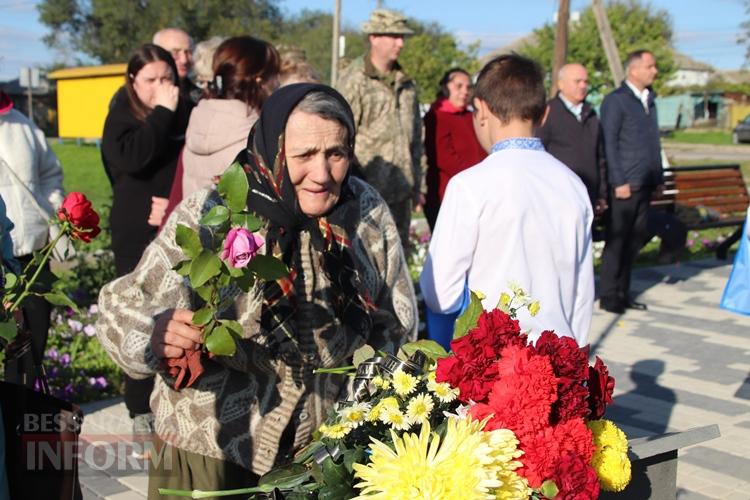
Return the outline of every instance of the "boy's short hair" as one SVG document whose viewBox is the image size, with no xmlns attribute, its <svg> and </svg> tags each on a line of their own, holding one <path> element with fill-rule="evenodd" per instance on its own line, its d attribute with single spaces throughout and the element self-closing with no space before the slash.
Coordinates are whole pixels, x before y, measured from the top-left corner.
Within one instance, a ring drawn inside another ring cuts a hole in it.
<svg viewBox="0 0 750 500">
<path fill-rule="evenodd" d="M 546 110 L 546 95 L 544 86 L 542 69 L 538 63 L 528 58 L 515 54 L 508 54 L 496 57 L 486 64 L 480 72 L 474 90 L 473 97 L 478 98 L 485 102 L 493 114 L 504 123 L 508 123 L 511 119 L 531 120 L 534 125 L 540 123 Z"/>
</svg>

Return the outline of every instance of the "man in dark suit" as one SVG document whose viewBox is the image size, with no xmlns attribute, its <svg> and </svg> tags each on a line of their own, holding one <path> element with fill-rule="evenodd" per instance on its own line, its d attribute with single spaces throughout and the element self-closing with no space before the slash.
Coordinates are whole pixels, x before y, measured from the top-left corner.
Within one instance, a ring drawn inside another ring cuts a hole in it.
<svg viewBox="0 0 750 500">
<path fill-rule="evenodd" d="M 611 207 L 600 274 L 600 309 L 620 314 L 627 308 L 646 310 L 646 305 L 635 301 L 629 294 L 631 268 L 648 235 L 648 210 L 653 192 L 661 185 L 663 178 L 658 124 L 654 99 L 655 95 L 651 87 L 657 73 L 654 54 L 646 50 L 639 50 L 628 55 L 625 64 L 627 78 L 620 87 L 605 97 L 601 108 L 602 124 L 611 196 Z"/>
<path fill-rule="evenodd" d="M 571 63 L 563 66 L 559 71 L 557 83 L 559 91 L 557 95 L 548 102 L 548 113 L 546 121 L 542 127 L 538 128 L 536 134 L 542 141 L 547 151 L 571 169 L 580 177 L 587 189 L 595 215 L 600 215 L 607 207 L 607 192 L 606 165 L 599 121 L 595 111 L 585 100 L 589 89 L 587 70 L 581 64 Z"/>
</svg>

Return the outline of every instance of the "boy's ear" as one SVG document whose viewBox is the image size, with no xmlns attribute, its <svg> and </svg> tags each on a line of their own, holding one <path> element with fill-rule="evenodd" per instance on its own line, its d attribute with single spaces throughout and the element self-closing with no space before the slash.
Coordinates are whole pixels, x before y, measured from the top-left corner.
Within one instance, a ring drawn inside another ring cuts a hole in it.
<svg viewBox="0 0 750 500">
<path fill-rule="evenodd" d="M 488 110 L 487 104 L 481 99 L 477 97 L 473 97 L 473 106 L 477 114 L 477 118 L 481 121 L 487 118 L 486 114 Z"/>
</svg>

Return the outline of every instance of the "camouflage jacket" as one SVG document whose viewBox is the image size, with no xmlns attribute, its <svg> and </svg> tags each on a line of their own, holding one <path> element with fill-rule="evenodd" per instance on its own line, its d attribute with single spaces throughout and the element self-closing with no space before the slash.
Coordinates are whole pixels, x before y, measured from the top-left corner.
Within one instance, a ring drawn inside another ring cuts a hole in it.
<svg viewBox="0 0 750 500">
<path fill-rule="evenodd" d="M 420 117 L 416 86 L 414 80 L 403 72 L 397 62 L 392 73 L 386 76 L 378 72 L 371 63 L 369 53 L 355 60 L 342 71 L 337 83 L 337 88 L 351 105 L 357 129 L 355 154 L 364 171 L 367 181 L 376 188 L 387 202 L 398 202 L 410 197 L 413 192 L 424 192 L 423 185 L 424 165 L 422 139 L 422 122 Z"/>
</svg>

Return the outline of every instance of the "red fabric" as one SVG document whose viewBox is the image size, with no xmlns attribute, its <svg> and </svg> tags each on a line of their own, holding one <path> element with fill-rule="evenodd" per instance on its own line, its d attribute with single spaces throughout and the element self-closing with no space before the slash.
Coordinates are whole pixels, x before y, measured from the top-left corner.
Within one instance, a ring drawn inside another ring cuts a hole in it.
<svg viewBox="0 0 750 500">
<path fill-rule="evenodd" d="M 166 361 L 168 375 L 176 378 L 174 385 L 174 389 L 179 391 L 182 387 L 190 387 L 204 371 L 204 367 L 202 361 L 202 350 L 188 349 L 182 357 L 178 358 L 168 358 Z"/>
<path fill-rule="evenodd" d="M 456 108 L 446 99 L 441 98 L 434 102 L 424 119 L 425 127 L 425 145 L 428 167 L 426 180 L 427 184 L 427 202 L 429 206 L 439 207 L 445 192 L 448 182 L 452 176 L 482 161 L 487 155 L 476 138 L 473 127 L 472 118 L 472 113 L 466 109 L 462 110 Z"/>
<path fill-rule="evenodd" d="M 7 113 L 13 108 L 13 103 L 9 96 L 4 92 L 0 90 L 0 115 Z"/>
<path fill-rule="evenodd" d="M 182 183 L 184 172 L 183 159 L 184 146 L 177 159 L 176 167 L 173 181 L 168 200 L 168 204 L 165 213 L 164 217 L 159 228 L 159 232 L 164 227 L 171 213 L 174 209 L 183 199 Z"/>
</svg>

